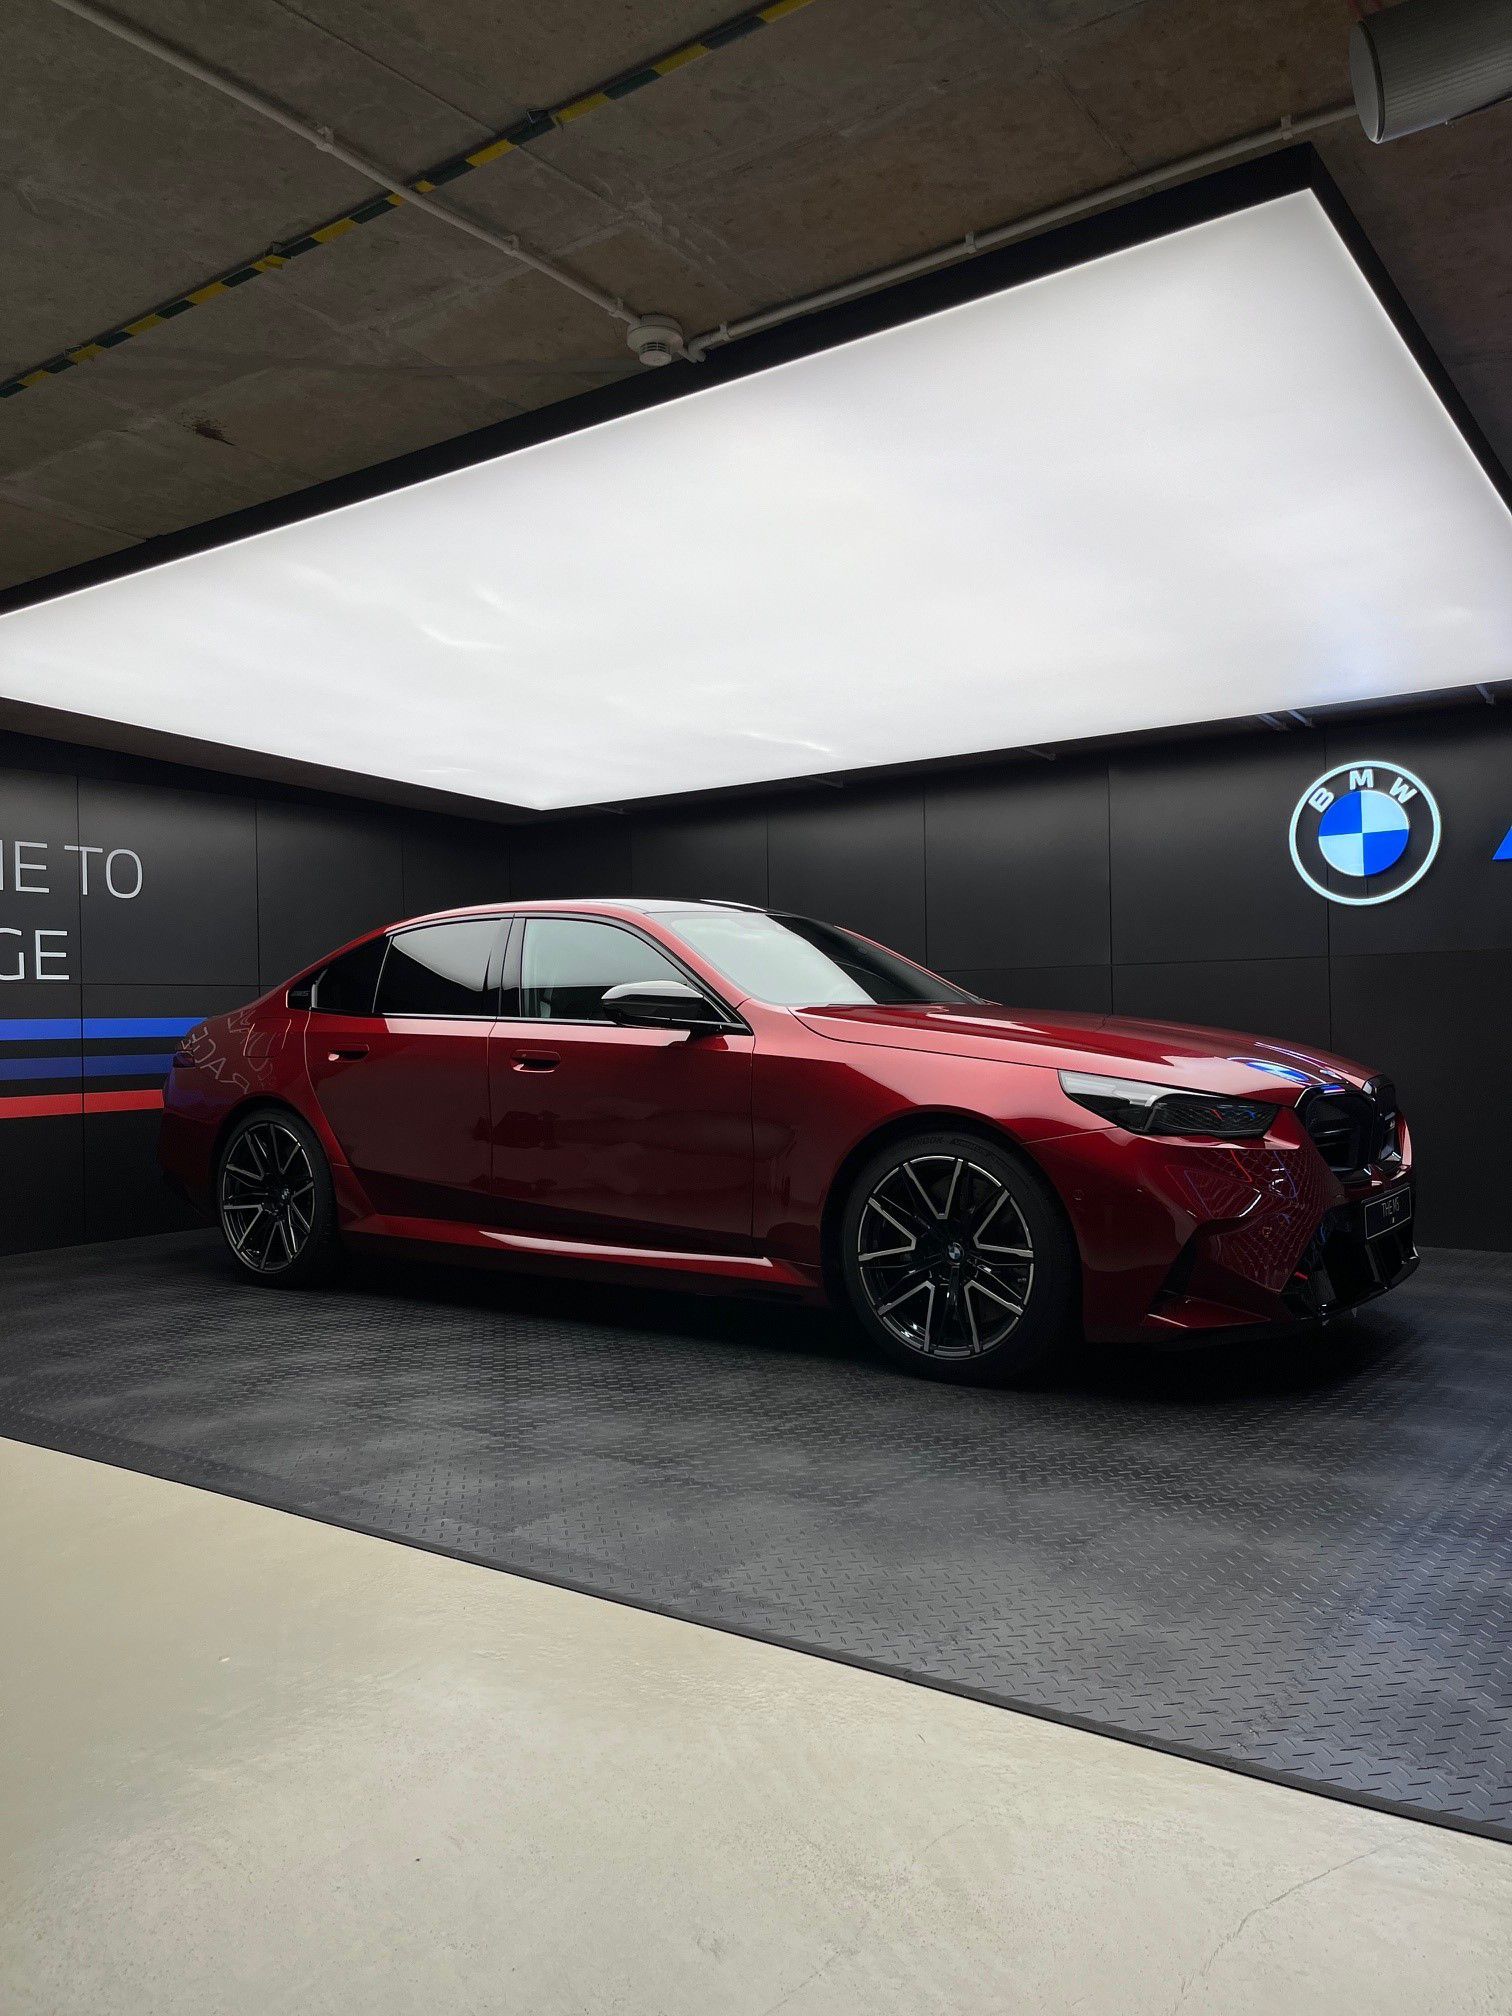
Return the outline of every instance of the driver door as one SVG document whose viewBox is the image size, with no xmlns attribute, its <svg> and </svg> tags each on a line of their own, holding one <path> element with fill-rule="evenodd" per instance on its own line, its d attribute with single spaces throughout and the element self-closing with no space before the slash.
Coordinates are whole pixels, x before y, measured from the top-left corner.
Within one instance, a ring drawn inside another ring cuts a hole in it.
<svg viewBox="0 0 1512 2016">
<path fill-rule="evenodd" d="M 501 1222 L 520 1231 L 587 1243 L 740 1254 L 753 1249 L 752 1035 L 743 1031 L 700 1034 L 614 1025 L 602 1012 L 603 992 L 619 983 L 693 978 L 633 926 L 600 918 L 530 914 L 517 927 L 490 1053 L 493 1124 L 493 1186 Z"/>
</svg>

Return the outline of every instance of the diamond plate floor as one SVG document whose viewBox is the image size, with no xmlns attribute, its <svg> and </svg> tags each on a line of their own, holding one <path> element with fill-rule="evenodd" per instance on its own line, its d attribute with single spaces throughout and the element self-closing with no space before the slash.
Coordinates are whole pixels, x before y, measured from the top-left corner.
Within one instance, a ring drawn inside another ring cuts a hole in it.
<svg viewBox="0 0 1512 2016">
<path fill-rule="evenodd" d="M 887 1371 L 823 1313 L 366 1262 L 336 1289 L 290 1297 L 240 1284 L 208 1238 L 182 1235 L 0 1261 L 0 1432 L 819 1652 L 1349 1798 L 1512 1839 L 1512 1255 L 1431 1253 L 1415 1280 L 1324 1344 L 1228 1350 L 1175 1359 L 1106 1351 L 1055 1387 L 1021 1394 L 938 1388 Z"/>
</svg>

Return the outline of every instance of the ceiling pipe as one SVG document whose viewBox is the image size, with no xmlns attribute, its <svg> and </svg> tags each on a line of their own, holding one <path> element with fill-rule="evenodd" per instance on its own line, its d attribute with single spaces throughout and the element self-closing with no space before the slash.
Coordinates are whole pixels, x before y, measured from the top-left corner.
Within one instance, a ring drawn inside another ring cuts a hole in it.
<svg viewBox="0 0 1512 2016">
<path fill-rule="evenodd" d="M 1288 116 L 1273 126 L 1202 151 L 993 228 L 970 234 L 945 246 L 709 330 L 687 341 L 684 354 L 695 363 L 715 348 L 819 310 L 851 301 L 893 284 L 933 272 L 1177 182 L 1217 166 L 1288 145 L 1305 136 L 1355 118 L 1353 103 L 1331 107 L 1297 119 Z"/>
<path fill-rule="evenodd" d="M 578 296 L 628 329 L 642 319 L 622 299 L 609 295 L 564 267 L 525 246 L 516 235 L 496 232 L 408 186 L 402 178 L 338 138 L 330 128 L 313 126 L 277 102 L 194 57 L 190 53 L 87 0 L 51 0 L 53 4 L 226 97 L 382 187 L 399 200 L 478 240 Z"/>
</svg>

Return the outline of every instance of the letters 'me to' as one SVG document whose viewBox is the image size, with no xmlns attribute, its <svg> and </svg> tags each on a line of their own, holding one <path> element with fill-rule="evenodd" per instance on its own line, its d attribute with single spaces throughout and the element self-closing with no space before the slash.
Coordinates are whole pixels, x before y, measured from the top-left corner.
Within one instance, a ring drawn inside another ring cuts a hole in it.
<svg viewBox="0 0 1512 2016">
<path fill-rule="evenodd" d="M 141 893 L 145 880 L 142 858 L 131 848 L 108 849 L 98 844 L 65 843 L 61 851 L 77 857 L 78 893 L 85 898 L 103 892 L 120 900 L 132 900 Z M 47 896 L 54 892 L 48 842 L 18 839 L 0 845 L 0 893 Z M 104 856 L 102 874 L 91 876 L 91 857 Z"/>
</svg>

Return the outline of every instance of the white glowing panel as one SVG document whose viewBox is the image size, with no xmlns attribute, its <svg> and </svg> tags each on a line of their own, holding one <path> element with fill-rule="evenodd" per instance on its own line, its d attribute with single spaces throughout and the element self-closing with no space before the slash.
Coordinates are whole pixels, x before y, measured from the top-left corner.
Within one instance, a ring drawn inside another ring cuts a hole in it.
<svg viewBox="0 0 1512 2016">
<path fill-rule="evenodd" d="M 9 697 L 340 768 L 545 809 L 1412 692 L 1505 677 L 1512 669 L 1512 521 L 1314 198 L 1303 192 L 724 386 L 313 519 L 18 612 L 0 622 L 0 691 Z"/>
</svg>

